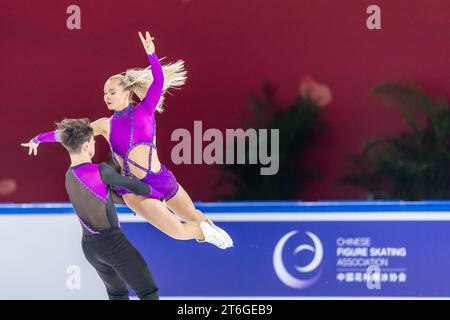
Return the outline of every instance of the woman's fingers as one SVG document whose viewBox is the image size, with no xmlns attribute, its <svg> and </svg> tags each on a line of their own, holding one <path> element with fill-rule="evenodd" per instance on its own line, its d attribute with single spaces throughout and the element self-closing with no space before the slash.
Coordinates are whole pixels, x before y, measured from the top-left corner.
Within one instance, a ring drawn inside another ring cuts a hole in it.
<svg viewBox="0 0 450 320">
<path fill-rule="evenodd" d="M 142 44 L 145 46 L 146 42 L 146 40 L 141 33 L 140 31 L 139 34 Z"/>
<path fill-rule="evenodd" d="M 37 148 L 36 147 L 34 148 L 33 149 L 34 154 L 36 157 L 37 153 Z"/>
<path fill-rule="evenodd" d="M 149 42 L 153 40 L 154 40 L 154 36 L 153 38 L 147 30 L 146 32 L 146 40 Z"/>
<path fill-rule="evenodd" d="M 138 33 L 140 38 L 143 45 L 146 50 L 147 51 L 151 51 L 153 46 L 153 41 L 154 39 L 147 30 L 145 33 L 145 38 L 140 31 Z"/>
<path fill-rule="evenodd" d="M 138 33 L 140 37 L 142 42 L 144 43 L 148 41 L 149 40 L 154 40 L 154 38 L 150 36 L 149 32 L 147 30 L 145 36 L 145 38 L 140 31 L 139 33 L 138 31 Z"/>
</svg>

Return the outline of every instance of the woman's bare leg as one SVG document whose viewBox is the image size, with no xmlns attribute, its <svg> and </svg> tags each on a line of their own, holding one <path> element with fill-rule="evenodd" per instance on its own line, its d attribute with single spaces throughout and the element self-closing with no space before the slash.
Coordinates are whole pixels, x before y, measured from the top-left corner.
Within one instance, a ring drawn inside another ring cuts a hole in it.
<svg viewBox="0 0 450 320">
<path fill-rule="evenodd" d="M 203 214 L 200 210 L 196 209 L 191 199 L 185 190 L 184 190 L 180 184 L 176 195 L 166 202 L 166 205 L 178 216 L 183 220 L 189 223 L 193 223 L 199 225 L 202 221 L 206 221 L 218 231 L 222 236 L 225 241 L 229 246 L 233 246 L 233 241 L 227 232 L 214 224 L 207 216 Z"/>
<path fill-rule="evenodd" d="M 179 188 L 176 194 L 170 200 L 166 201 L 166 205 L 181 219 L 184 221 L 198 224 L 202 221 L 209 220 L 200 210 L 196 209 L 191 199 L 187 193 L 179 183 Z"/>
<path fill-rule="evenodd" d="M 187 240 L 194 239 L 203 240 L 204 236 L 202 230 L 196 224 L 188 223 L 181 223 L 167 208 L 162 202 L 156 199 L 145 198 L 131 194 L 125 194 L 123 198 L 127 206 L 161 231 L 175 239 L 182 240 Z"/>
</svg>

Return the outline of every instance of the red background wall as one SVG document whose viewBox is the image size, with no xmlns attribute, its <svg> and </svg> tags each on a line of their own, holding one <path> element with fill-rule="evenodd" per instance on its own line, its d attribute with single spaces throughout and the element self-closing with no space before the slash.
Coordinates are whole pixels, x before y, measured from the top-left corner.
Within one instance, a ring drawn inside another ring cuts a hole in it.
<svg viewBox="0 0 450 320">
<path fill-rule="evenodd" d="M 333 101 L 326 108 L 329 128 L 319 139 L 317 147 L 305 156 L 323 173 L 323 180 L 312 183 L 298 198 L 304 200 L 335 199 L 359 199 L 365 197 L 362 189 L 338 187 L 335 181 L 352 169 L 344 157 L 359 151 L 364 139 L 397 134 L 407 128 L 397 111 L 381 106 L 378 99 L 368 96 L 369 90 L 380 81 L 406 79 L 418 80 L 432 95 L 447 93 L 450 87 L 450 0 L 388 0 L 384 1 L 344 0 L 236 0 L 68 1 L 20 1 L 1 2 L 0 10 L 1 68 L 0 87 L 2 91 L 1 108 L 0 146 L 1 154 L 0 179 L 14 178 L 19 188 L 12 195 L 0 197 L 0 201 L 28 202 L 33 201 L 65 201 L 64 174 L 70 160 L 60 145 L 40 145 L 38 157 L 30 156 L 19 144 L 27 141 L 39 132 L 52 130 L 54 121 L 67 117 L 88 117 L 92 119 L 110 115 L 103 102 L 103 85 L 108 76 L 123 71 L 129 67 L 146 66 L 148 62 L 136 31 L 149 30 L 154 37 L 158 57 L 166 56 L 168 61 L 184 58 L 189 77 L 186 86 L 166 99 L 166 112 L 158 116 L 158 144 L 161 161 L 174 172 L 180 182 L 195 200 L 210 201 L 219 199 L 213 187 L 219 172 L 217 167 L 202 165 L 173 165 L 170 160 L 170 150 L 176 143 L 170 141 L 170 133 L 177 128 L 186 128 L 193 132 L 193 120 L 203 120 L 203 128 L 239 128 L 248 112 L 247 98 L 250 93 L 259 91 L 264 79 L 269 80 L 279 87 L 280 100 L 287 103 L 297 94 L 300 76 L 309 74 L 332 89 Z M 366 7 L 374 3 L 381 7 L 382 30 L 369 31 L 366 27 Z M 71 3 L 81 7 L 81 30 L 67 30 L 66 25 L 66 9 Z M 96 161 L 104 160 L 108 150 L 106 143 L 98 138 Z"/>
</svg>

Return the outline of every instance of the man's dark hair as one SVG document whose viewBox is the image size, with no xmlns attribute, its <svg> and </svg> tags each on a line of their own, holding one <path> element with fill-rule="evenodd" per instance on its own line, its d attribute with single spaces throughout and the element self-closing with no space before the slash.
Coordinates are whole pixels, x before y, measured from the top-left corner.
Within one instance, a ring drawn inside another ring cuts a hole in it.
<svg viewBox="0 0 450 320">
<path fill-rule="evenodd" d="M 81 147 L 83 143 L 88 142 L 91 138 L 93 134 L 93 129 L 90 125 L 90 120 L 86 118 L 82 119 L 64 119 L 61 123 L 56 123 L 61 143 L 72 153 L 77 153 L 81 152 Z"/>
</svg>

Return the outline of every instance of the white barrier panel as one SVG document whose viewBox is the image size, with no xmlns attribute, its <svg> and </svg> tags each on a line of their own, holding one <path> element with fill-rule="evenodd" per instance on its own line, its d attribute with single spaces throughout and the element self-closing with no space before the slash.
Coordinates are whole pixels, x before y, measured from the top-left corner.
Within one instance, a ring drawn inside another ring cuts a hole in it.
<svg viewBox="0 0 450 320">
<path fill-rule="evenodd" d="M 233 249 L 221 250 L 209 244 L 199 244 L 194 241 L 177 241 L 160 232 L 141 218 L 131 215 L 129 209 L 119 205 L 118 210 L 123 231 L 144 257 L 158 284 L 162 299 L 184 298 L 221 299 L 269 299 L 400 297 L 424 298 L 429 297 L 450 297 L 450 256 L 447 251 L 450 240 L 450 203 L 445 201 L 423 202 L 356 202 L 264 202 L 198 203 L 196 206 L 232 235 L 235 245 Z M 81 227 L 70 204 L 11 205 L 3 204 L 0 208 L 0 240 L 1 246 L 0 299 L 107 299 L 106 291 L 99 277 L 84 257 L 81 246 Z"/>
<path fill-rule="evenodd" d="M 1 267 L 0 278 L 0 299 L 108 299 L 102 282 L 94 270 L 85 259 L 81 247 L 81 228 L 78 221 L 74 215 L 63 214 L 41 215 L 0 215 L 0 240 L 1 248 L 0 263 Z"/>
</svg>

